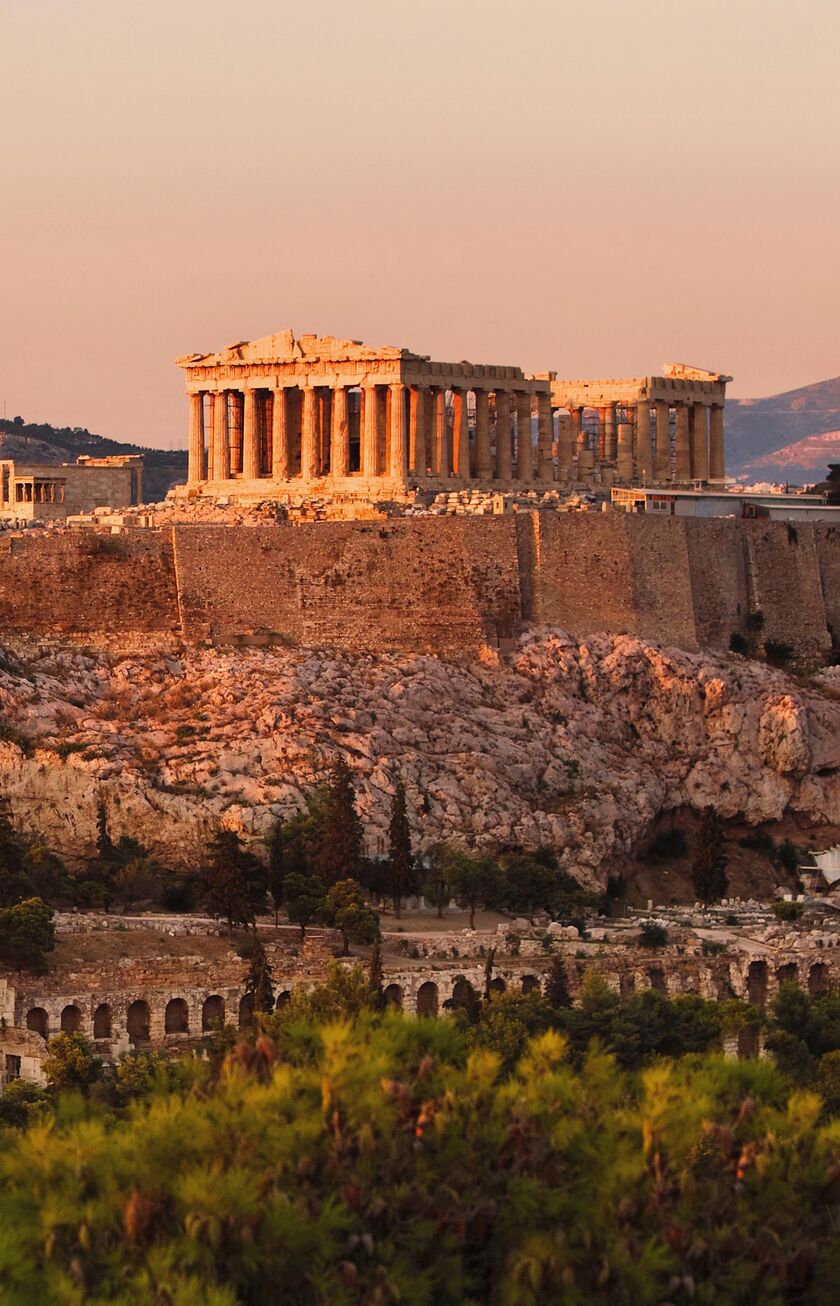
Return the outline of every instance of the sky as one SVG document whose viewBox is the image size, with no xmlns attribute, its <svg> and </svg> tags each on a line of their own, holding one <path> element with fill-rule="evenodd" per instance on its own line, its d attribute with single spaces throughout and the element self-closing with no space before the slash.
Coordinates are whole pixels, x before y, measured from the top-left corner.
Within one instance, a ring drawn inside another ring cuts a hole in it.
<svg viewBox="0 0 840 1306">
<path fill-rule="evenodd" d="M 187 410 L 175 357 L 286 329 L 402 346 L 442 359 L 505 364 L 572 377 L 640 375 L 678 360 L 731 373 L 735 396 L 763 396 L 840 374 L 837 320 L 840 297 L 840 4 L 835 0 L 299 0 L 122 0 L 0 0 L 0 400 L 6 412 L 166 448 L 186 444 Z"/>
</svg>

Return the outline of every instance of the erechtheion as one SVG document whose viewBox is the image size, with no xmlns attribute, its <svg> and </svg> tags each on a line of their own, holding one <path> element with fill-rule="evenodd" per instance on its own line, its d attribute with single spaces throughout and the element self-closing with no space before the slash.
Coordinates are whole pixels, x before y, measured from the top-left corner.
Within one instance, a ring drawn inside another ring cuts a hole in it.
<svg viewBox="0 0 840 1306">
<path fill-rule="evenodd" d="M 723 416 L 726 376 L 678 365 L 666 366 L 663 376 L 620 381 L 558 381 L 554 372 L 528 375 L 516 366 L 438 362 L 399 347 L 372 348 L 358 342 L 285 331 L 249 342 L 236 343 L 216 354 L 190 354 L 176 361 L 185 371 L 190 407 L 188 485 L 193 492 L 263 496 L 299 491 L 383 497 L 471 484 L 490 489 L 545 489 L 556 483 L 627 480 L 700 481 L 724 479 Z"/>
</svg>

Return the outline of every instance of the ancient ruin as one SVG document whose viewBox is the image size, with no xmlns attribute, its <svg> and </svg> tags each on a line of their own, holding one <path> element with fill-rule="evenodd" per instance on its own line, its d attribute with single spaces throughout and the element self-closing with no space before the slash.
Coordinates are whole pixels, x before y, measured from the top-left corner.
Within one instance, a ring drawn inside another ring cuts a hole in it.
<svg viewBox="0 0 840 1306">
<path fill-rule="evenodd" d="M 74 464 L 48 464 L 24 463 L 14 459 L 0 460 L 0 520 L 25 522 L 34 521 L 60 521 L 73 514 L 89 512 L 100 506 L 119 508 L 140 504 L 143 500 L 143 457 L 140 453 L 102 457 L 81 455 Z"/>
<path fill-rule="evenodd" d="M 358 342 L 285 332 L 234 344 L 215 354 L 191 354 L 176 360 L 185 372 L 190 406 L 188 489 L 193 493 L 262 496 L 305 490 L 341 496 L 400 498 L 413 491 L 472 485 L 493 488 L 547 487 L 559 482 L 603 480 L 721 481 L 724 475 L 723 409 L 727 376 L 675 364 L 664 367 L 664 376 L 626 381 L 562 382 L 552 373 L 528 375 L 516 366 L 438 362 L 399 347 L 372 348 Z"/>
</svg>

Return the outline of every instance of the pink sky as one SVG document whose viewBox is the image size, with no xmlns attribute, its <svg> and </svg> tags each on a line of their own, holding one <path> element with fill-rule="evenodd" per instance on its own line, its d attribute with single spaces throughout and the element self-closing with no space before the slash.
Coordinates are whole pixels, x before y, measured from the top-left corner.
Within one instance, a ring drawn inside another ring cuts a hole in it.
<svg viewBox="0 0 840 1306">
<path fill-rule="evenodd" d="M 735 395 L 766 395 L 840 373 L 837 320 L 840 297 L 840 5 L 831 0 L 435 0 L 422 1 L 152 0 L 0 0 L 0 397 L 8 415 L 85 426 L 102 434 L 163 446 L 186 444 L 186 406 L 175 356 L 286 328 L 403 345 L 439 358 L 513 364 L 568 376 L 628 375 L 656 371 L 665 360 L 685 361 L 732 372 Z"/>
</svg>

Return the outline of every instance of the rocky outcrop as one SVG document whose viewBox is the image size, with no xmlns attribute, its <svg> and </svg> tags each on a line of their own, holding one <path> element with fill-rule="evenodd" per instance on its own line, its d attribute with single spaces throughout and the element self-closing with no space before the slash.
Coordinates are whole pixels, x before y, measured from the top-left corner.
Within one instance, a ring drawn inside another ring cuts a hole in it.
<svg viewBox="0 0 840 1306">
<path fill-rule="evenodd" d="M 713 806 L 724 816 L 759 823 L 798 813 L 811 822 L 840 823 L 840 702 L 767 667 L 733 655 L 687 654 L 623 635 L 580 639 L 545 628 L 525 635 L 510 658 L 458 665 L 431 656 L 363 655 L 313 650 L 202 650 L 166 654 L 155 648 L 128 656 L 45 644 L 19 669 L 9 660 L 0 671 L 0 782 L 20 826 L 39 829 L 49 843 L 73 859 L 90 853 L 95 835 L 97 803 L 105 801 L 113 834 L 131 833 L 171 864 L 198 865 L 209 830 L 221 823 L 259 841 L 276 817 L 291 814 L 339 753 L 354 770 L 371 852 L 384 851 L 393 779 L 399 773 L 407 785 L 412 823 L 421 845 L 445 839 L 485 848 L 553 846 L 574 875 L 595 885 L 632 850 L 657 815 L 672 808 Z"/>
</svg>

